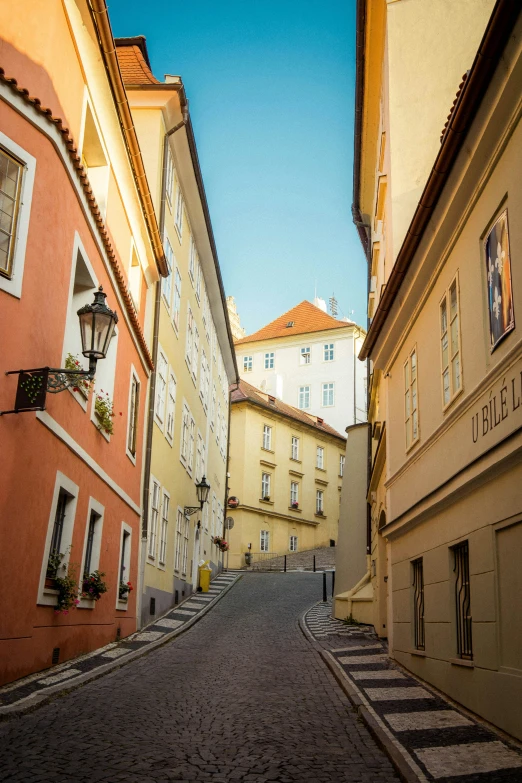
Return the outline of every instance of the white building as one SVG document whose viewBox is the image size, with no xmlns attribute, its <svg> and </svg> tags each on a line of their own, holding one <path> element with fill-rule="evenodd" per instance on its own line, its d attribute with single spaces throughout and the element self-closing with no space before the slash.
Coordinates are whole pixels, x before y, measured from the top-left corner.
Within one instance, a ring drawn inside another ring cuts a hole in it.
<svg viewBox="0 0 522 783">
<path fill-rule="evenodd" d="M 303 302 L 258 331 L 235 342 L 237 359 L 240 376 L 264 392 L 323 419 L 337 431 L 343 432 L 347 426 L 366 420 L 366 365 L 357 359 L 358 354 L 366 333 L 363 328 L 348 320 L 338 320 L 329 315 L 321 308 L 307 301 Z"/>
</svg>

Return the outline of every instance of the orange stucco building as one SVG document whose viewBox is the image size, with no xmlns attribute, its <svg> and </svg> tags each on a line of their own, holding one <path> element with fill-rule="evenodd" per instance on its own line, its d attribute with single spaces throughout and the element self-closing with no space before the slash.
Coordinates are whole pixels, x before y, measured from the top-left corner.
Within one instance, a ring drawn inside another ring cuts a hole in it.
<svg viewBox="0 0 522 783">
<path fill-rule="evenodd" d="M 84 367 L 77 310 L 92 301 L 94 292 L 102 285 L 108 306 L 118 314 L 118 323 L 105 359 L 99 360 L 95 380 L 88 391 L 79 385 L 46 397 L 45 410 L 1 416 L 0 527 L 0 684 L 104 645 L 136 630 L 136 591 L 127 590 L 127 582 L 136 587 L 140 538 L 141 486 L 148 384 L 152 366 L 151 354 L 154 286 L 166 267 L 137 141 L 120 99 L 124 87 L 110 45 L 112 39 L 104 0 L 23 0 L 15 6 L 3 0 L 0 51 L 0 411 L 13 410 L 18 375 L 4 376 L 5 371 L 48 366 L 62 369 L 76 358 Z M 77 608 L 57 613 L 62 581 L 69 574 L 82 590 L 84 576 L 100 571 L 107 588 L 98 601 L 81 597 Z M 114 413 L 107 428 L 97 396 L 109 401 Z"/>
</svg>

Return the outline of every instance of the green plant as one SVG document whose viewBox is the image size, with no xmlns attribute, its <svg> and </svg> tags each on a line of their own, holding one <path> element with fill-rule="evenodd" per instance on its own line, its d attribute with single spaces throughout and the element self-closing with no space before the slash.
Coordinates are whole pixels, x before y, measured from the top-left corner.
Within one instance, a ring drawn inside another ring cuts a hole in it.
<svg viewBox="0 0 522 783">
<path fill-rule="evenodd" d="M 69 563 L 65 576 L 55 578 L 55 584 L 58 591 L 57 604 L 55 610 L 55 614 L 68 614 L 71 609 L 75 609 L 79 603 L 78 594 L 78 583 L 76 577 L 76 573 L 77 565 Z"/>
<path fill-rule="evenodd" d="M 98 419 L 98 429 L 103 430 L 107 435 L 112 435 L 114 431 L 113 425 L 114 411 L 113 401 L 110 398 L 109 393 L 104 393 L 102 389 L 95 397 L 95 412 Z"/>
<path fill-rule="evenodd" d="M 127 600 L 129 593 L 134 589 L 130 581 L 126 583 L 122 581 L 119 586 L 119 600 Z"/>
<path fill-rule="evenodd" d="M 52 579 L 56 578 L 57 573 L 66 554 L 53 551 L 49 555 L 46 576 Z"/>
<path fill-rule="evenodd" d="M 355 619 L 351 613 L 350 614 L 350 615 L 345 618 L 342 622 L 347 625 L 352 626 L 357 626 L 364 625 L 364 623 L 362 623 Z"/>
<path fill-rule="evenodd" d="M 96 570 L 89 575 L 84 577 L 82 581 L 82 590 L 81 597 L 87 599 L 98 601 L 103 593 L 107 592 L 108 589 L 106 584 L 103 580 L 105 573 Z"/>
<path fill-rule="evenodd" d="M 229 545 L 227 541 L 223 538 L 219 536 L 214 536 L 213 541 L 214 544 L 219 548 L 221 552 L 225 552 L 229 549 Z"/>
<path fill-rule="evenodd" d="M 72 390 L 76 392 L 80 392 L 83 396 L 88 397 L 90 389 L 90 382 L 78 376 L 70 375 L 70 381 L 72 385 Z M 65 369 L 72 370 L 76 370 L 79 372 L 83 370 L 83 368 L 79 360 L 78 356 L 69 353 L 65 360 Z"/>
</svg>

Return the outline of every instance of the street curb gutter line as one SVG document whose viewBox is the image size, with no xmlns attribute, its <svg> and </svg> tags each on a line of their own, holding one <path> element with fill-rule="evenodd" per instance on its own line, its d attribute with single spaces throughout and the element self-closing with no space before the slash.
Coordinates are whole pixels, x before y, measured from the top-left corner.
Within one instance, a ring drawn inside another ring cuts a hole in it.
<svg viewBox="0 0 522 783">
<path fill-rule="evenodd" d="M 48 703 L 55 697 L 62 696 L 88 683 L 98 679 L 111 672 L 121 668 L 141 657 L 155 650 L 179 636 L 193 626 L 242 578 L 242 574 L 240 574 L 196 615 L 192 617 L 180 627 L 135 651 L 131 652 L 126 656 L 109 662 L 97 668 L 73 678 L 69 681 L 48 687 L 26 697 L 18 702 L 0 708 L 0 722 L 7 720 L 12 717 L 19 717 L 27 713 L 31 712 Z M 125 644 L 125 638 L 121 641 Z"/>
<path fill-rule="evenodd" d="M 380 747 L 389 757 L 398 774 L 405 783 L 429 783 L 428 779 L 411 756 L 394 737 L 360 691 L 347 676 L 341 666 L 332 654 L 321 647 L 306 626 L 305 618 L 308 610 L 299 618 L 299 626 L 304 635 L 329 669 L 362 720 Z"/>
</svg>

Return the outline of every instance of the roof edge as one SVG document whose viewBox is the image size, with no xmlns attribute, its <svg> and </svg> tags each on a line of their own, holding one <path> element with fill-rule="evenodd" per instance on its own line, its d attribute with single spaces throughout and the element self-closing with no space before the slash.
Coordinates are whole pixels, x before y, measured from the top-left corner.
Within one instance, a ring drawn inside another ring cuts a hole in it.
<svg viewBox="0 0 522 783">
<path fill-rule="evenodd" d="M 146 36 L 142 35 L 126 37 L 115 37 L 114 41 L 117 47 L 120 46 L 138 46 L 149 68 L 152 72 L 152 69 L 149 57 L 148 52 L 146 41 Z"/>
</svg>

